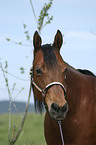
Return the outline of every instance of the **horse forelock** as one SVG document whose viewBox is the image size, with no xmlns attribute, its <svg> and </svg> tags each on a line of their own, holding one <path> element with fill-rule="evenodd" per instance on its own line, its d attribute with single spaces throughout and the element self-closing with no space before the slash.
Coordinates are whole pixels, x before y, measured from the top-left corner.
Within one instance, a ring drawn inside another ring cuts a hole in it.
<svg viewBox="0 0 96 145">
<path fill-rule="evenodd" d="M 41 49 L 43 53 L 44 62 L 45 62 L 48 68 L 51 67 L 52 68 L 56 67 L 57 63 L 57 61 L 54 51 L 55 48 L 48 44 L 41 46 Z"/>
</svg>

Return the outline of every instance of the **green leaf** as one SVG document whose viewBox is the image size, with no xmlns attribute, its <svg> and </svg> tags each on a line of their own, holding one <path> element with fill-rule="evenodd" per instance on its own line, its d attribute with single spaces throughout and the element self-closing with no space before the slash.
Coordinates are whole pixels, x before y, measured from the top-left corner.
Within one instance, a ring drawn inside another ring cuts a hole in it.
<svg viewBox="0 0 96 145">
<path fill-rule="evenodd" d="M 6 78 L 5 77 L 5 82 L 8 83 L 8 79 Z"/>
<path fill-rule="evenodd" d="M 12 41 L 8 38 L 6 38 L 7 41 Z"/>
<path fill-rule="evenodd" d="M 5 69 L 9 68 L 8 67 L 8 64 L 6 60 L 5 62 Z"/>
<path fill-rule="evenodd" d="M 29 32 L 27 31 L 23 32 L 26 34 Z"/>
<path fill-rule="evenodd" d="M 26 37 L 28 41 L 30 38 L 30 36 L 28 35 Z"/>
<path fill-rule="evenodd" d="M 25 73 L 25 69 L 22 67 L 20 68 L 21 74 L 24 74 Z"/>
<path fill-rule="evenodd" d="M 17 43 L 20 45 L 22 45 L 22 42 Z"/>
<path fill-rule="evenodd" d="M 25 24 L 23 24 L 24 29 L 25 29 L 27 25 Z"/>
</svg>

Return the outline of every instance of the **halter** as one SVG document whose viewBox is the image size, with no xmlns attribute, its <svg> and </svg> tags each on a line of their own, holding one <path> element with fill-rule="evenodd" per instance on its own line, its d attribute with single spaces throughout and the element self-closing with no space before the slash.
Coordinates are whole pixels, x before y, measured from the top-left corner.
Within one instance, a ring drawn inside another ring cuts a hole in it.
<svg viewBox="0 0 96 145">
<path fill-rule="evenodd" d="M 35 82 L 33 78 L 33 68 L 32 66 L 30 73 L 31 81 L 32 83 L 39 92 L 41 92 L 45 103 L 46 91 L 48 91 L 48 89 L 55 85 L 57 85 L 61 86 L 64 92 L 64 95 L 66 95 L 66 89 L 62 83 L 58 82 L 52 82 L 47 85 L 46 85 L 44 89 L 40 88 Z"/>
</svg>

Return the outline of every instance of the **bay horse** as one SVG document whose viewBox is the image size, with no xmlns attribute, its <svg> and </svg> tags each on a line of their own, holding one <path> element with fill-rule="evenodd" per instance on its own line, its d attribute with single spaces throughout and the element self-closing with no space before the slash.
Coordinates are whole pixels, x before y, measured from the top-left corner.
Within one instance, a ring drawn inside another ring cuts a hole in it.
<svg viewBox="0 0 96 145">
<path fill-rule="evenodd" d="M 74 68 L 65 62 L 62 58 L 60 54 L 60 49 L 62 45 L 63 41 L 62 33 L 58 30 L 55 36 L 54 41 L 52 45 L 51 44 L 41 45 L 42 41 L 41 37 L 40 36 L 37 31 L 34 34 L 33 40 L 34 50 L 34 55 L 33 66 L 31 69 L 31 82 L 34 94 L 35 104 L 35 108 L 36 106 L 39 110 L 41 112 L 44 106 L 46 111 L 45 115 L 44 124 L 44 132 L 47 145 L 60 145 L 64 144 L 65 142 L 65 145 L 96 145 L 96 78 L 94 74 L 89 71 L 85 70 L 78 70 Z M 61 128 L 59 128 L 58 122 L 60 121 L 61 123 Z M 60 129 L 62 129 L 62 136 L 62 138 L 60 134 Z M 63 144 L 63 142 L 61 138 L 65 139 Z"/>
</svg>

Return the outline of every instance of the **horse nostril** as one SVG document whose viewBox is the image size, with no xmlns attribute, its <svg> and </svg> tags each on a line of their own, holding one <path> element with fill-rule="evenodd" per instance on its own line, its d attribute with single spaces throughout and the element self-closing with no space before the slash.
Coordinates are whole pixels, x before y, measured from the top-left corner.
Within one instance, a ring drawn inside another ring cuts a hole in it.
<svg viewBox="0 0 96 145">
<path fill-rule="evenodd" d="M 59 112 L 60 108 L 57 104 L 53 103 L 52 102 L 51 109 L 57 112 Z"/>
<path fill-rule="evenodd" d="M 62 112 L 67 112 L 68 110 L 68 103 L 64 103 L 66 104 L 62 107 Z"/>
</svg>

